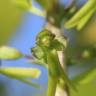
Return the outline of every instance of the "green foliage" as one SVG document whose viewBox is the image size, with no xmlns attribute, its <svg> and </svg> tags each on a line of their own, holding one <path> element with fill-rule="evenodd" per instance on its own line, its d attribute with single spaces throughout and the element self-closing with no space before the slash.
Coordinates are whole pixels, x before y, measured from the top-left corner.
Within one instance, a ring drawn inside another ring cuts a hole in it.
<svg viewBox="0 0 96 96">
<path fill-rule="evenodd" d="M 9 67 L 11 68 L 0 68 L 0 74 L 2 74 L 11 78 L 16 79 L 27 84 L 37 88 L 39 88 L 41 87 L 37 84 L 33 83 L 29 80 L 27 79 L 30 78 L 35 78 L 35 79 L 39 77 L 40 75 L 40 70 L 31 68 L 15 68 Z"/>
<path fill-rule="evenodd" d="M 76 9 L 74 6 L 75 6 L 75 2 L 74 4 L 75 0 L 73 0 L 69 6 L 68 5 L 66 9 L 65 6 L 62 4 L 61 4 L 59 0 L 35 0 L 45 9 L 47 16 L 46 14 L 47 20 L 47 21 L 51 23 L 57 27 L 59 27 L 60 28 L 62 23 L 64 23 L 67 19 L 68 21 L 70 17 L 75 13 Z"/>
<path fill-rule="evenodd" d="M 43 66 L 48 69 L 48 90 L 47 95 L 50 96 L 55 96 L 55 95 L 57 84 L 64 87 L 65 85 L 65 83 L 68 87 L 76 90 L 76 86 L 75 88 L 74 83 L 75 81 L 76 85 L 78 84 L 83 85 L 93 81 L 92 80 L 96 77 L 96 70 L 95 68 L 91 68 L 85 72 L 82 73 L 72 79 L 73 82 L 69 79 L 67 75 L 61 66 L 60 63 L 58 55 L 58 51 L 64 51 L 64 50 L 66 47 L 68 42 L 67 38 L 63 37 L 64 36 L 58 37 L 57 37 L 49 31 L 47 30 L 42 30 L 38 35 L 36 39 L 36 46 L 31 49 L 31 51 L 34 57 L 30 59 L 28 63 L 35 63 L 40 65 Z M 84 27 L 90 19 L 95 13 L 96 11 L 96 6 L 95 8 L 96 2 L 96 0 L 89 0 L 75 15 L 75 7 L 74 7 L 70 5 L 68 9 L 64 8 L 64 6 L 60 5 L 58 1 L 59 0 L 35 0 L 46 10 L 42 11 L 40 10 L 34 6 L 32 4 L 31 0 L 15 0 L 14 3 L 17 7 L 35 14 L 41 16 L 45 17 L 47 12 L 47 21 L 51 23 L 57 27 L 61 27 L 62 22 L 64 19 L 65 27 L 70 29 L 71 28 L 76 27 L 76 28 L 78 31 L 84 28 Z M 7 76 L 11 78 L 13 78 L 25 83 L 33 86 L 37 88 L 40 88 L 40 86 L 30 81 L 29 78 L 35 78 L 35 79 L 39 78 L 40 74 L 40 70 L 39 69 L 27 68 L 2 68 L 1 66 L 0 70 L 0 74 L 6 75 Z M 84 50 L 80 47 L 77 51 L 80 51 L 80 53 L 76 54 L 74 55 L 73 53 L 74 53 L 73 50 L 76 52 L 75 48 L 73 47 L 74 48 L 70 51 L 69 50 L 69 54 L 67 52 L 64 54 L 68 55 L 72 54 L 71 55 L 73 56 L 66 57 L 67 61 L 70 60 L 69 64 L 70 63 L 84 63 L 83 60 L 87 61 L 90 59 L 91 61 L 93 57 L 96 57 L 94 54 L 96 51 L 96 47 L 95 50 L 88 49 Z M 21 52 L 14 48 L 6 47 L 2 46 L 4 47 L 0 47 L 0 59 L 7 60 L 19 59 L 24 57 L 26 58 L 27 56 L 21 53 Z M 67 22 L 66 22 L 70 17 L 71 19 Z M 71 18 L 71 17 L 74 13 L 74 16 Z M 70 52 L 72 51 L 72 53 L 71 54 Z M 61 82 L 62 80 L 63 82 L 63 83 Z M 75 56 L 76 55 L 76 59 Z"/>
<path fill-rule="evenodd" d="M 96 10 L 96 7 L 94 7 L 89 13 L 80 20 L 77 26 L 77 30 L 81 30 L 83 27 L 84 29 L 84 27 L 86 24 L 94 14 Z"/>
<path fill-rule="evenodd" d="M 96 2 L 96 0 L 89 0 L 76 14 L 68 21 L 67 22 L 65 25 L 66 28 L 72 28 L 76 26 L 77 26 L 78 31 L 79 30 L 83 28 L 84 26 L 92 16 L 96 11 L 96 6 L 95 8 Z"/>
<path fill-rule="evenodd" d="M 39 69 L 35 69 L 34 67 L 34 69 L 30 68 L 14 68 L 10 67 L 12 68 L 0 68 L 0 74 L 2 74 L 8 76 L 8 77 L 16 79 L 27 84 L 37 88 L 39 88 L 41 87 L 37 84 L 33 83 L 29 80 L 25 79 L 28 78 L 35 78 L 35 79 L 39 77 L 40 75 L 40 70 Z M 24 55 L 19 51 L 17 49 L 5 46 L 1 46 L 3 47 L 0 47 L 0 59 L 7 60 L 19 59 L 27 56 L 25 55 Z"/>
<path fill-rule="evenodd" d="M 11 68 L 13 67 L 9 68 L 8 67 L 6 68 L 0 68 L 0 73 L 3 74 L 4 74 L 8 76 L 12 77 L 16 78 L 14 77 L 19 78 L 38 78 L 40 75 L 40 70 L 39 69 L 31 68 Z"/>
<path fill-rule="evenodd" d="M 44 11 L 42 11 L 34 6 L 32 5 L 32 1 L 30 0 L 15 0 L 14 3 L 16 6 L 17 7 L 25 11 L 25 10 L 40 16 L 44 16 L 43 17 L 46 15 Z"/>
<path fill-rule="evenodd" d="M 73 80 L 76 84 L 77 81 L 77 83 L 82 85 L 87 84 L 91 82 L 92 82 L 92 80 L 96 79 L 96 68 L 92 68 L 80 74 L 73 79 Z"/>
<path fill-rule="evenodd" d="M 10 60 L 11 58 L 11 60 L 14 59 L 19 59 L 23 57 L 24 57 L 24 55 L 16 49 L 14 48 L 9 47 L 5 46 L 1 46 L 3 47 L 0 47 L 0 59 Z"/>
<path fill-rule="evenodd" d="M 14 0 L 14 4 L 17 4 L 15 5 L 21 9 L 25 10 L 29 10 L 32 6 L 32 4 L 31 0 Z"/>
<path fill-rule="evenodd" d="M 8 40 L 12 37 L 10 36 L 14 36 L 12 35 L 16 32 L 16 28 L 19 24 L 21 20 L 20 21 L 22 14 L 23 13 L 12 4 L 12 0 L 0 0 L 0 46 L 6 44 L 4 43 L 8 42 Z"/>
<path fill-rule="evenodd" d="M 72 96 L 92 96 L 96 95 L 96 84 L 94 83 L 89 83 L 84 85 L 78 86 L 78 92 L 73 92 L 72 90 L 70 91 L 71 95 Z"/>
</svg>

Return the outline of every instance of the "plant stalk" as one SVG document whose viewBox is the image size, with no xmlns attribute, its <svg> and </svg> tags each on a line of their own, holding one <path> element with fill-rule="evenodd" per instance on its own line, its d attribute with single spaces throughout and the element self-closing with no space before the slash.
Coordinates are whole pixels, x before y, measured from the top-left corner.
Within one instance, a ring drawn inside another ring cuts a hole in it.
<svg viewBox="0 0 96 96">
<path fill-rule="evenodd" d="M 45 28 L 56 35 L 57 37 L 64 36 L 64 35 L 63 31 L 59 28 L 55 27 L 55 26 L 48 22 L 45 27 Z M 55 96 L 69 96 L 69 89 L 67 85 L 65 84 L 64 86 L 66 87 L 62 88 L 58 85 L 57 84 L 56 92 Z M 65 72 L 67 73 L 67 68 L 64 57 L 64 51 L 58 51 L 58 55 L 60 62 L 61 65 Z"/>
</svg>

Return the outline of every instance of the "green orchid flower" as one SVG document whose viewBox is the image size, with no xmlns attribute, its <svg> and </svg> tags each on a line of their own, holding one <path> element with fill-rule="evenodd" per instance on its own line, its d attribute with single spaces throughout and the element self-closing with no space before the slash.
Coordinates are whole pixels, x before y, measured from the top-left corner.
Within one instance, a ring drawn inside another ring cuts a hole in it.
<svg viewBox="0 0 96 96">
<path fill-rule="evenodd" d="M 61 51 L 65 49 L 65 45 L 67 44 L 63 43 L 66 41 L 62 42 L 59 42 L 66 39 L 63 38 L 61 41 L 61 37 L 60 39 L 57 39 L 55 35 L 49 31 L 48 30 L 44 30 L 42 31 L 38 34 L 38 35 L 36 39 L 36 47 L 32 48 L 33 55 L 37 58 L 37 59 L 42 61 L 42 57 L 44 60 L 43 59 L 44 63 L 48 65 L 48 89 L 47 96 L 55 96 L 56 89 L 57 85 L 57 84 L 61 83 L 58 81 L 62 80 L 69 86 L 72 88 L 74 88 L 74 86 L 69 79 L 61 66 L 60 63 L 57 51 Z"/>
</svg>

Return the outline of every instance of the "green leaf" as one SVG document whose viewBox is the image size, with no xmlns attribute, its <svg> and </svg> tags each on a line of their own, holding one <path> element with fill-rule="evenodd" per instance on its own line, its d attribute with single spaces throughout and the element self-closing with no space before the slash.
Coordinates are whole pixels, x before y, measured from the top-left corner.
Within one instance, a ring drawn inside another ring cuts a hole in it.
<svg viewBox="0 0 96 96">
<path fill-rule="evenodd" d="M 0 46 L 1 46 L 7 43 L 8 41 L 9 43 L 9 41 L 13 36 L 16 32 L 15 29 L 17 28 L 21 21 L 22 16 L 22 12 L 12 4 L 12 1 L 15 1 L 13 0 L 0 0 Z"/>
<path fill-rule="evenodd" d="M 16 4 L 16 6 L 24 10 L 29 10 L 31 8 L 32 4 L 31 0 L 14 0 L 14 4 Z"/>
<path fill-rule="evenodd" d="M 89 10 L 92 10 L 94 8 L 96 4 L 96 0 L 90 0 L 76 13 L 65 25 L 66 28 L 72 28 L 76 26 L 81 18 L 87 14 L 89 14 L 87 13 L 91 11 Z"/>
<path fill-rule="evenodd" d="M 12 68 L 0 68 L 0 74 L 7 76 L 11 78 L 16 79 L 22 82 L 27 84 L 36 88 L 40 88 L 40 86 L 39 85 L 34 83 L 27 79 L 30 78 L 39 78 L 40 74 L 40 70 L 33 68 L 35 69 L 31 68 L 14 68 L 10 67 Z"/>
<path fill-rule="evenodd" d="M 87 14 L 83 17 L 82 18 L 78 23 L 77 28 L 77 30 L 81 30 L 87 23 L 94 14 L 96 10 L 96 7 L 93 7 L 95 8 L 91 8 L 93 9 L 89 11 L 88 14 Z"/>
<path fill-rule="evenodd" d="M 5 46 L 1 46 L 0 49 L 0 59 L 8 60 L 15 59 L 20 59 L 21 58 L 25 56 L 19 51 L 17 49 Z"/>
<path fill-rule="evenodd" d="M 92 82 L 92 80 L 96 79 L 96 69 L 94 68 L 92 68 L 82 73 L 77 76 L 76 75 L 73 79 L 73 82 L 80 84 L 87 84 L 91 82 Z"/>
<path fill-rule="evenodd" d="M 32 5 L 32 1 L 30 0 L 15 0 L 14 3 L 17 7 L 23 10 L 26 10 L 34 14 L 45 17 L 46 15 L 45 11 L 43 11 L 39 9 Z"/>
<path fill-rule="evenodd" d="M 28 11 L 39 16 L 46 17 L 46 12 L 37 8 L 34 6 L 32 6 Z"/>
<path fill-rule="evenodd" d="M 41 72 L 40 71 L 39 69 L 31 68 L 16 68 L 10 67 L 8 68 L 0 68 L 0 74 L 1 74 L 12 77 L 13 78 L 38 78 L 39 77 Z"/>
</svg>

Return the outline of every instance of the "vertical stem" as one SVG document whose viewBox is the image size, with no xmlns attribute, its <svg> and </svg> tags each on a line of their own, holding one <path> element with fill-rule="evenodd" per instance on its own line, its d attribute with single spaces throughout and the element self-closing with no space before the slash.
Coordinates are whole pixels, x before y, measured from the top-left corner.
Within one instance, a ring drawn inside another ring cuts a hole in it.
<svg viewBox="0 0 96 96">
<path fill-rule="evenodd" d="M 64 35 L 62 31 L 60 31 L 62 30 L 58 28 L 49 23 L 47 23 L 45 27 L 45 28 L 55 34 L 57 37 L 62 36 Z M 69 89 L 67 85 L 65 83 L 65 86 L 63 90 L 60 86 L 57 86 L 56 91 L 56 92 L 55 96 L 69 96 Z M 67 70 L 65 69 L 67 69 L 64 57 L 64 52 L 62 51 L 58 51 L 58 54 L 60 62 L 61 65 L 65 72 L 66 71 L 67 73 Z"/>
<path fill-rule="evenodd" d="M 47 96 L 54 96 L 55 94 L 57 84 L 58 80 L 53 78 L 49 75 L 48 76 L 48 87 L 49 87 L 51 88 L 48 88 L 48 92 Z M 53 81 L 54 79 L 54 83 Z M 50 73 L 49 72 L 49 74 L 50 74 Z M 51 84 L 51 87 L 50 86 Z"/>
</svg>

